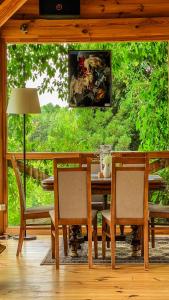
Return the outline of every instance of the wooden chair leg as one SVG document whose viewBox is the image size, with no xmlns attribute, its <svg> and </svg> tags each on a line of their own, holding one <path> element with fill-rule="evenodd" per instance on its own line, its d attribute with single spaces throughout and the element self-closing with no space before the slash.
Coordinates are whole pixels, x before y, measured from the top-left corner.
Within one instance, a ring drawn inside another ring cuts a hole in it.
<svg viewBox="0 0 169 300">
<path fill-rule="evenodd" d="M 106 221 L 104 217 L 102 215 L 102 258 L 105 259 L 106 253 Z"/>
<path fill-rule="evenodd" d="M 55 225 L 55 255 L 56 269 L 59 269 L 59 229 L 58 225 Z"/>
<path fill-rule="evenodd" d="M 19 256 L 20 252 L 21 254 L 23 242 L 24 241 L 25 229 L 25 225 L 23 224 L 21 224 L 20 229 L 19 237 L 17 250 L 16 255 L 17 256 Z"/>
<path fill-rule="evenodd" d="M 104 196 L 104 208 L 102 209 L 106 210 L 108 207 L 108 195 L 104 195 L 103 198 Z"/>
<path fill-rule="evenodd" d="M 140 241 L 141 251 L 141 255 L 143 258 L 144 254 L 144 233 L 143 226 L 139 226 L 142 228 L 140 228 L 141 230 L 141 234 L 140 239 L 141 237 Z"/>
<path fill-rule="evenodd" d="M 94 247 L 95 258 L 98 258 L 98 248 L 97 233 L 97 214 L 93 223 L 93 233 Z"/>
<path fill-rule="evenodd" d="M 115 239 L 115 231 L 116 229 L 115 224 L 112 224 L 112 226 L 110 226 L 110 230 L 111 244 L 111 263 L 112 269 L 115 269 L 115 249 L 116 247 L 115 242 L 116 244 Z"/>
<path fill-rule="evenodd" d="M 107 248 L 110 248 L 110 240 L 107 240 Z"/>
<path fill-rule="evenodd" d="M 93 264 L 92 255 L 92 225 L 90 224 L 88 224 L 88 260 L 89 268 L 92 268 Z"/>
<path fill-rule="evenodd" d="M 120 225 L 120 235 L 123 236 L 124 236 L 124 230 L 125 226 L 124 225 Z"/>
<path fill-rule="evenodd" d="M 88 241 L 88 225 L 86 225 L 86 238 Z"/>
<path fill-rule="evenodd" d="M 148 270 L 149 266 L 149 247 L 148 232 L 148 222 L 149 221 L 145 222 L 144 227 L 144 266 L 145 270 Z"/>
<path fill-rule="evenodd" d="M 62 226 L 63 231 L 63 235 L 64 249 L 64 255 L 67 256 L 68 254 L 68 249 L 67 234 L 67 226 L 65 225 Z"/>
<path fill-rule="evenodd" d="M 53 260 L 55 257 L 55 239 L 53 234 L 54 228 L 53 224 L 51 224 L 51 242 L 52 256 Z"/>
<path fill-rule="evenodd" d="M 68 242 L 70 239 L 70 226 L 68 224 L 68 231 L 67 229 L 68 235 Z"/>
<path fill-rule="evenodd" d="M 155 229 L 154 222 L 154 218 L 151 218 L 151 242 L 152 248 L 155 248 Z"/>
</svg>

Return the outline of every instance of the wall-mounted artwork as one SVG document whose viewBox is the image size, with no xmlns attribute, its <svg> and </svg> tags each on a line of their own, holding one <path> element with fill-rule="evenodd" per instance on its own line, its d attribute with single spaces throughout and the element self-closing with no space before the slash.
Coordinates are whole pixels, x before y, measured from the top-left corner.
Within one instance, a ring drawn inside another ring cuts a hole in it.
<svg viewBox="0 0 169 300">
<path fill-rule="evenodd" d="M 93 50 L 80 50 L 78 51 L 69 51 L 69 106 L 72 107 L 107 107 L 111 105 L 112 80 L 111 71 L 111 51 Z"/>
</svg>

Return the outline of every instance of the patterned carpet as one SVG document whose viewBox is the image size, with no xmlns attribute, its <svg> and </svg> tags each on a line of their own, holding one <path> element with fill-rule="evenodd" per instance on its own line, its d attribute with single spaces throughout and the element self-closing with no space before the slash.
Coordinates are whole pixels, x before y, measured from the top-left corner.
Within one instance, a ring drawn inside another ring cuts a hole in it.
<svg viewBox="0 0 169 300">
<path fill-rule="evenodd" d="M 150 263 L 169 263 L 169 238 L 167 237 L 156 237 L 156 246 L 153 250 L 149 244 L 150 249 L 149 252 Z M 143 259 L 141 256 L 133 257 L 131 255 L 131 245 L 125 242 L 116 242 L 116 262 L 119 263 L 132 263 L 134 264 L 139 263 L 143 263 Z M 78 250 L 78 257 L 73 259 L 70 255 L 70 250 L 68 256 L 64 258 L 63 247 L 62 243 L 61 242 L 60 249 L 60 263 L 63 264 L 87 264 L 87 242 L 83 243 L 81 249 L 82 250 Z M 99 252 L 99 256 L 98 259 L 94 259 L 94 264 L 110 264 L 110 249 L 106 249 L 106 259 L 103 260 L 101 256 L 101 242 L 99 242 L 98 245 Z M 53 258 L 52 260 L 51 251 L 50 249 L 40 265 L 51 265 L 55 264 L 55 260 Z"/>
</svg>

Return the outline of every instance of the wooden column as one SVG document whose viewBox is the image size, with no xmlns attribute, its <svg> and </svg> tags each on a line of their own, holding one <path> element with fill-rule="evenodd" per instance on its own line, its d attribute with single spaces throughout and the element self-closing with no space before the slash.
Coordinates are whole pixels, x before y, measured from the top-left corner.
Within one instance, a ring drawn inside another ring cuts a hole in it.
<svg viewBox="0 0 169 300">
<path fill-rule="evenodd" d="M 168 43 L 168 124 L 169 122 L 169 41 Z M 168 135 L 169 137 L 169 132 Z M 168 149 L 169 151 L 169 148 Z"/>
<path fill-rule="evenodd" d="M 1 39 L 0 40 L 0 204 L 8 202 L 6 200 L 7 196 L 6 181 L 7 167 L 5 155 L 6 155 L 6 97 L 7 83 L 6 85 L 7 79 L 7 72 L 6 67 L 7 65 L 6 60 L 7 62 L 6 50 L 6 46 L 5 42 Z M 4 212 L 0 210 L 0 233 L 3 233 L 5 229 L 5 218 L 6 212 Z"/>
</svg>

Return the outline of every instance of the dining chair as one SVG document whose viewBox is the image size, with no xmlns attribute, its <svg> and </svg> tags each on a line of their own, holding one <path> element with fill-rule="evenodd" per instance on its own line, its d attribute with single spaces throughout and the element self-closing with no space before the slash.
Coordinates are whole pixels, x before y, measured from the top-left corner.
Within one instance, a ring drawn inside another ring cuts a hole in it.
<svg viewBox="0 0 169 300">
<path fill-rule="evenodd" d="M 146 152 L 130 151 L 121 151 L 119 152 L 112 152 L 112 156 L 115 157 L 126 157 L 130 158 L 128 157 L 134 158 L 145 157 Z M 125 226 L 124 225 L 120 225 L 120 230 L 121 236 L 124 236 L 125 228 Z"/>
<path fill-rule="evenodd" d="M 50 220 L 49 211 L 54 208 L 53 207 L 53 206 L 36 207 L 26 208 L 24 191 L 23 190 L 22 181 L 20 172 L 17 161 L 14 155 L 11 155 L 11 160 L 15 175 L 19 194 L 20 206 L 20 229 L 17 249 L 16 256 L 20 256 L 18 255 L 21 254 L 22 248 L 23 243 L 27 228 L 32 230 L 37 229 L 43 229 L 44 231 L 44 225 L 49 225 L 50 227 Z"/>
<path fill-rule="evenodd" d="M 111 242 L 111 262 L 112 268 L 115 268 L 115 247 L 116 249 L 115 237 L 116 225 L 140 225 L 142 229 L 143 234 L 144 264 L 145 269 L 148 269 L 148 175 L 149 169 L 147 156 L 143 157 L 112 157 L 112 172 L 111 195 L 111 205 L 110 210 L 106 210 L 102 211 L 102 252 L 103 258 L 105 258 L 106 244 L 106 236 L 109 235 Z"/>
<path fill-rule="evenodd" d="M 92 209 L 95 209 L 99 211 L 103 210 L 107 208 L 107 195 L 97 194 L 93 194 L 92 192 Z M 98 176 L 100 172 L 100 161 L 98 160 L 93 160 L 92 158 L 91 165 L 91 176 Z"/>
<path fill-rule="evenodd" d="M 67 167 L 65 166 L 59 167 L 59 163 L 63 162 L 57 158 L 53 160 L 54 176 L 54 210 L 50 212 L 51 219 L 52 225 L 51 229 L 52 251 L 54 254 L 57 270 L 59 267 L 59 225 L 64 225 L 68 226 L 75 225 L 87 225 L 88 237 L 88 262 L 90 269 L 92 266 L 92 235 L 94 242 L 95 257 L 97 257 L 97 211 L 91 209 L 91 159 L 87 157 L 87 163 L 85 167 L 82 165 L 81 161 L 77 159 L 76 162 L 78 165 L 71 167 Z"/>
<path fill-rule="evenodd" d="M 143 157 L 144 158 L 146 154 L 146 152 L 130 151 L 122 151 L 118 152 L 111 152 L 113 158 L 114 157 L 122 157 L 126 158 L 124 157 L 129 158 L 139 158 Z"/>
<path fill-rule="evenodd" d="M 155 219 L 158 218 L 166 219 L 169 218 L 169 205 L 165 205 L 163 206 L 159 204 L 157 204 L 149 203 L 149 230 L 151 237 L 151 244 L 152 248 L 155 248 L 155 229 L 162 230 L 164 230 L 164 224 L 161 225 L 163 226 L 159 226 L 159 224 L 156 224 Z"/>
</svg>

